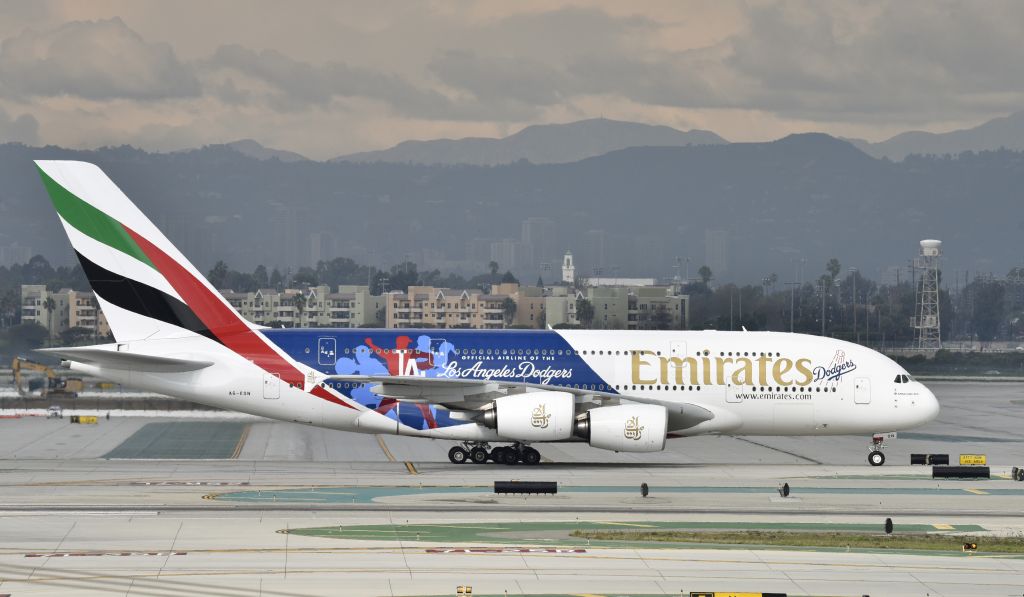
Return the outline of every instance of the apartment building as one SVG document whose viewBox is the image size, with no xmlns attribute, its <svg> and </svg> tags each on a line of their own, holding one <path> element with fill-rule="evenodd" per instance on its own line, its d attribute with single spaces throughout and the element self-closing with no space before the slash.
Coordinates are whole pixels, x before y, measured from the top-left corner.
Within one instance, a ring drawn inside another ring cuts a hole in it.
<svg viewBox="0 0 1024 597">
<path fill-rule="evenodd" d="M 47 329 L 51 338 L 57 338 L 63 333 L 73 328 L 77 328 L 84 333 L 100 337 L 106 337 L 110 335 L 109 325 L 98 305 L 94 295 L 91 291 L 77 291 L 65 288 L 57 291 L 49 291 L 45 285 L 21 285 L 21 323 L 37 323 Z"/>
<path fill-rule="evenodd" d="M 259 325 L 293 327 L 328 327 L 339 328 L 380 327 L 383 323 L 384 296 L 372 295 L 367 286 L 341 285 L 333 292 L 330 286 L 323 285 L 304 289 L 260 289 L 254 292 L 241 293 L 228 290 L 220 291 L 226 300 L 246 319 Z"/>
<path fill-rule="evenodd" d="M 421 286 L 410 286 L 407 293 L 394 292 L 387 295 L 386 315 L 386 327 L 391 328 L 444 328 L 499 329 L 506 327 L 506 318 L 511 308 L 505 301 L 512 298 L 511 306 L 516 303 L 510 294 L 486 293 L 480 290 L 462 290 Z"/>
</svg>

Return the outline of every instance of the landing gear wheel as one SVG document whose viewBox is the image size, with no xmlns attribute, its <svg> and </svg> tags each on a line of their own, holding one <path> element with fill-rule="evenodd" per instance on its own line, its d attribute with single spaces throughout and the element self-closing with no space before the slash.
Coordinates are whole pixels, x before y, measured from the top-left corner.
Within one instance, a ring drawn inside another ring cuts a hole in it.
<svg viewBox="0 0 1024 597">
<path fill-rule="evenodd" d="M 466 462 L 469 456 L 469 453 L 461 447 L 456 446 L 450 449 L 448 455 L 450 461 L 455 464 L 462 464 Z"/>
<path fill-rule="evenodd" d="M 475 464 L 483 464 L 487 462 L 488 458 L 488 454 L 485 448 L 479 447 L 474 447 L 469 453 L 469 457 L 471 461 Z"/>
<path fill-rule="evenodd" d="M 868 457 L 868 462 L 873 466 L 879 466 L 883 465 L 885 461 L 885 457 L 884 453 L 876 450 L 871 452 Z"/>
<path fill-rule="evenodd" d="M 531 447 L 528 447 L 523 450 L 522 457 L 522 462 L 527 465 L 536 465 L 541 461 L 541 456 L 539 452 L 535 449 Z"/>
<path fill-rule="evenodd" d="M 514 449 L 510 448 L 502 448 L 501 455 L 497 461 L 501 464 L 512 465 L 516 465 L 519 459 L 518 453 Z"/>
</svg>

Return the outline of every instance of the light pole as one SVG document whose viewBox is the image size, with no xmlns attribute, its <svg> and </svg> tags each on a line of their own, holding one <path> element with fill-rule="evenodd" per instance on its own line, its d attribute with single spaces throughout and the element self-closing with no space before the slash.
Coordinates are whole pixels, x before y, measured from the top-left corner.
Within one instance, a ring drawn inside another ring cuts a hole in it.
<svg viewBox="0 0 1024 597">
<path fill-rule="evenodd" d="M 857 269 L 853 267 L 849 268 L 852 279 L 852 297 L 853 319 L 853 326 L 855 333 L 855 341 L 859 344 L 859 330 L 857 320 L 857 294 L 856 289 Z"/>
<path fill-rule="evenodd" d="M 824 279 L 819 280 L 819 291 L 821 295 L 821 336 L 825 337 L 825 308 L 827 295 L 829 286 Z"/>
<path fill-rule="evenodd" d="M 790 320 L 790 333 L 794 333 L 794 322 L 795 288 L 800 284 L 797 282 L 789 282 L 785 284 L 791 287 L 791 297 Z"/>
</svg>

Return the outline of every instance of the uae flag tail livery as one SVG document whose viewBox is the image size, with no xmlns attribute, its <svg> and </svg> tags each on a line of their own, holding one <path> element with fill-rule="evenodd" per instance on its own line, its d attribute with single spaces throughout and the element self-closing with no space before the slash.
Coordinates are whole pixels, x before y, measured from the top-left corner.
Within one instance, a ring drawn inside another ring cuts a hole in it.
<svg viewBox="0 0 1024 597">
<path fill-rule="evenodd" d="M 104 173 L 94 164 L 70 161 L 36 161 L 39 173 L 75 252 L 104 312 L 116 342 L 125 342 L 182 336 L 185 331 L 224 343 L 226 337 L 243 334 L 253 328 L 223 298 L 198 271 Z"/>
<path fill-rule="evenodd" d="M 280 381 L 299 388 L 312 386 L 307 381 L 308 371 L 266 340 L 254 325 L 244 319 L 109 178 L 94 164 L 74 161 L 40 161 L 35 162 L 43 183 L 119 346 L 140 343 L 152 346 L 164 341 L 193 351 L 196 346 L 217 358 L 242 358 Z M 61 349 L 52 351 L 57 354 L 106 368 L 174 372 L 202 368 L 204 361 L 150 355 L 148 359 L 132 354 L 111 355 L 106 350 L 89 353 L 89 349 Z M 332 402 L 344 403 L 340 396 L 319 387 L 309 387 L 310 392 Z"/>
</svg>

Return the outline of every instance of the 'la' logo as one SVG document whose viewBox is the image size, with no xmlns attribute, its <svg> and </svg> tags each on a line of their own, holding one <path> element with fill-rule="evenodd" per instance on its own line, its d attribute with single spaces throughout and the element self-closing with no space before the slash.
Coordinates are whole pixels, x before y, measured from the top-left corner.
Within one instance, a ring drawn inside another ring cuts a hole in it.
<svg viewBox="0 0 1024 597">
<path fill-rule="evenodd" d="M 418 369 L 416 358 L 408 359 L 406 351 L 400 350 L 398 353 L 398 371 L 400 376 L 417 376 L 426 377 L 425 372 Z"/>
</svg>

